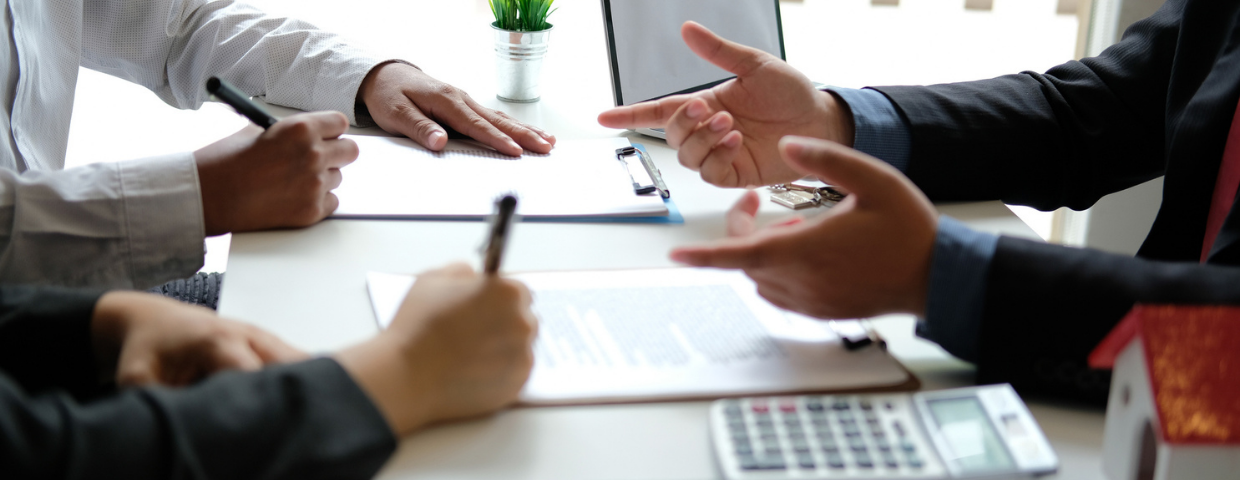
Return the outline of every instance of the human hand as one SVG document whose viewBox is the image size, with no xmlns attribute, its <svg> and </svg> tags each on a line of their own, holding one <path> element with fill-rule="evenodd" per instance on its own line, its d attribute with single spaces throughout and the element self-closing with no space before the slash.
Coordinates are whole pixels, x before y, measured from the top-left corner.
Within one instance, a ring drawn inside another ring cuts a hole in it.
<svg viewBox="0 0 1240 480">
<path fill-rule="evenodd" d="M 789 136 L 779 145 L 784 159 L 800 172 L 816 175 L 849 190 L 850 195 L 827 212 L 811 219 L 759 230 L 753 225 L 759 202 L 756 193 L 748 192 L 729 214 L 729 234 L 734 236 L 710 244 L 674 249 L 671 255 L 674 260 L 694 266 L 741 269 L 756 282 L 759 294 L 776 306 L 820 318 L 857 318 L 897 312 L 924 315 L 931 256 L 937 230 L 937 214 L 930 202 L 907 178 L 889 165 L 857 151 L 830 142 Z"/>
<path fill-rule="evenodd" d="M 293 115 L 281 120 L 266 131 L 252 125 L 230 136 L 194 152 L 202 195 L 204 222 L 208 236 L 226 233 L 312 225 L 337 209 L 338 199 L 330 192 L 342 182 L 340 168 L 352 163 L 358 156 L 358 147 L 352 140 L 337 138 L 349 128 L 345 116 L 337 112 L 317 112 Z"/>
<path fill-rule="evenodd" d="M 480 275 L 464 264 L 457 264 L 419 275 L 389 328 L 372 340 L 337 354 L 337 359 L 372 398 L 396 433 L 404 434 L 428 423 L 475 416 L 496 410 L 514 401 L 529 375 L 533 364 L 532 342 L 536 331 L 536 321 L 530 309 L 531 296 L 521 283 L 489 275 Z"/>
<path fill-rule="evenodd" d="M 722 187 L 742 187 L 785 183 L 800 178 L 802 174 L 781 159 L 778 149 L 779 140 L 787 134 L 826 139 L 851 147 L 853 139 L 853 121 L 850 111 L 831 94 L 817 90 L 809 79 L 776 56 L 720 38 L 696 22 L 686 22 L 681 30 L 685 43 L 700 57 L 738 77 L 707 90 L 612 109 L 599 115 L 600 125 L 616 128 L 665 127 L 668 145 L 678 150 L 679 163 L 695 171 L 707 182 Z"/>
<path fill-rule="evenodd" d="M 92 333 L 97 357 L 101 366 L 115 366 L 115 379 L 118 385 L 128 386 L 155 383 L 176 386 L 190 385 L 220 370 L 256 370 L 267 364 L 289 362 L 309 358 L 306 354 L 288 345 L 269 333 L 251 325 L 220 318 L 211 310 L 151 294 L 119 291 L 106 293 L 97 302 L 92 319 Z"/>
<path fill-rule="evenodd" d="M 406 64 L 393 62 L 380 65 L 367 74 L 359 90 L 359 101 L 363 101 L 378 126 L 390 133 L 407 136 L 430 150 L 438 151 L 445 147 L 448 137 L 441 123 L 507 155 L 518 156 L 526 149 L 540 153 L 549 153 L 556 141 L 555 137 L 537 128 L 521 123 L 504 113 L 481 106 L 465 92 L 431 77 L 419 69 Z"/>
</svg>

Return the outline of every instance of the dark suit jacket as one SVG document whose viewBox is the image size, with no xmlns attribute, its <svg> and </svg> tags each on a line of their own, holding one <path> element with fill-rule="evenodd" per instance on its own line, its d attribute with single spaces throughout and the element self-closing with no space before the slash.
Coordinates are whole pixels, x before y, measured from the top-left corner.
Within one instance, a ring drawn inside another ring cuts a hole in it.
<svg viewBox="0 0 1240 480">
<path fill-rule="evenodd" d="M 1132 26 L 1120 42 L 1097 57 L 1066 63 L 1043 74 L 1028 72 L 983 81 L 924 87 L 880 87 L 911 125 L 912 159 L 907 174 L 935 201 L 996 199 L 1046 210 L 1060 207 L 1087 208 L 1104 195 L 1165 175 L 1162 208 L 1136 259 L 1005 238 L 999 242 L 989 276 L 979 345 L 978 376 L 982 382 L 1008 381 L 1026 392 L 1045 392 L 1104 401 L 1108 379 L 1088 371 L 1085 356 L 1135 302 L 1206 303 L 1240 304 L 1240 243 L 1240 208 L 1232 208 L 1205 267 L 1198 264 L 1210 201 L 1227 136 L 1240 96 L 1240 2 L 1211 0 L 1170 0 L 1153 16 Z"/>
<path fill-rule="evenodd" d="M 74 399 L 101 393 L 90 337 L 90 321 L 98 293 L 51 289 L 0 287 L 0 477 L 7 479 L 247 479 L 360 479 L 372 477 L 394 449 L 395 441 L 384 419 L 342 368 L 329 358 L 266 369 L 256 373 L 225 373 L 185 389 L 148 388 L 106 392 L 91 400 Z"/>
</svg>

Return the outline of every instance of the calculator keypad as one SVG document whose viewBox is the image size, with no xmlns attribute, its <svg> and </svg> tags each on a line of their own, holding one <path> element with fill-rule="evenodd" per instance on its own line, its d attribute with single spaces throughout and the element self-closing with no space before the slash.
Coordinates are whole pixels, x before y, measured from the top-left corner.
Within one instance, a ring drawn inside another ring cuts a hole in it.
<svg viewBox="0 0 1240 480">
<path fill-rule="evenodd" d="M 727 432 L 716 432 L 716 444 L 720 455 L 730 457 L 723 464 L 728 478 L 943 478 L 945 474 L 932 453 L 918 429 L 912 428 L 913 417 L 908 397 L 894 396 L 809 396 L 755 398 L 726 400 L 715 406 L 715 428 L 724 428 Z"/>
</svg>

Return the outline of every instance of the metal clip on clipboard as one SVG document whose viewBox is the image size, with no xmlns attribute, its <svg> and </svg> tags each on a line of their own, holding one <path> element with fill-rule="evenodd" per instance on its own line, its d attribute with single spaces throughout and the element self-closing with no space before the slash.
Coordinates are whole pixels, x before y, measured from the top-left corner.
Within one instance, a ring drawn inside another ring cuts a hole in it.
<svg viewBox="0 0 1240 480">
<path fill-rule="evenodd" d="M 636 194 L 644 194 L 653 192 L 657 190 L 662 198 L 670 198 L 670 192 L 663 180 L 660 172 L 651 159 L 643 150 L 629 146 L 616 149 L 617 159 L 623 163 L 630 176 Z"/>
</svg>

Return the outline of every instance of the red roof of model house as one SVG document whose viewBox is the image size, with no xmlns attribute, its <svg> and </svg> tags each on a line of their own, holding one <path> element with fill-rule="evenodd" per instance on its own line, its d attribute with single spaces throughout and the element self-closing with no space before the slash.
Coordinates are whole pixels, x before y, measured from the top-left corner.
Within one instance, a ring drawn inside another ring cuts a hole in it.
<svg viewBox="0 0 1240 480">
<path fill-rule="evenodd" d="M 1161 434 L 1164 441 L 1175 444 L 1240 444 L 1240 307 L 1138 305 L 1116 326 L 1091 354 L 1089 362 L 1093 368 L 1112 368 L 1118 355 L 1138 336 L 1145 350 L 1146 367 L 1158 411 Z"/>
</svg>

